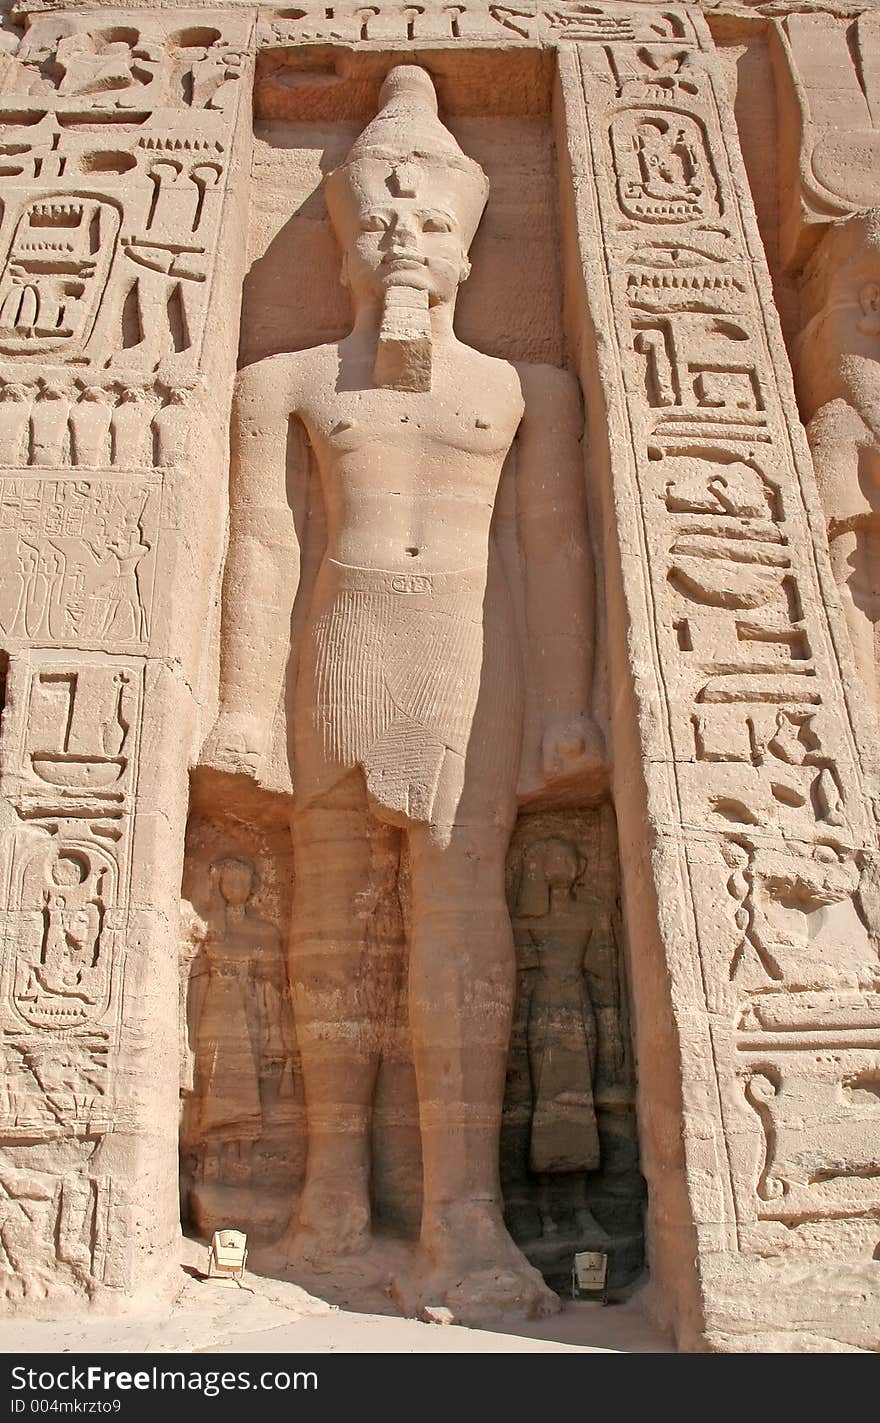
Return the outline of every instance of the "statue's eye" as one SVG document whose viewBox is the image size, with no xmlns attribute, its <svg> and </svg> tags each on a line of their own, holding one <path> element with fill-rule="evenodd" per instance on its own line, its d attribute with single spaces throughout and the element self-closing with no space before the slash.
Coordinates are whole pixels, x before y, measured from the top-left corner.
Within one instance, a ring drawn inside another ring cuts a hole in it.
<svg viewBox="0 0 880 1423">
<path fill-rule="evenodd" d="M 423 218 L 422 229 L 424 232 L 447 233 L 452 232 L 452 225 L 450 220 L 439 214 L 428 214 Z"/>
</svg>

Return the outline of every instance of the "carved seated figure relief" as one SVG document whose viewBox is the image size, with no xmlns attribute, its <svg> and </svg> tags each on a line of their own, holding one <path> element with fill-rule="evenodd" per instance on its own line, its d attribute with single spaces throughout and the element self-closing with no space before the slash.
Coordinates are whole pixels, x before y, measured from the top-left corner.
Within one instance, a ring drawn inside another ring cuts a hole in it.
<svg viewBox="0 0 880 1423">
<path fill-rule="evenodd" d="M 371 1112 L 381 1051 L 385 971 L 370 916 L 390 863 L 407 862 L 408 1013 L 419 1105 L 424 1202 L 416 1267 L 397 1296 L 406 1309 L 446 1301 L 463 1320 L 502 1309 L 536 1315 L 556 1308 L 556 1298 L 514 1244 L 504 1227 L 499 1176 L 499 1133 L 515 983 L 514 948 L 505 895 L 505 857 L 519 801 L 595 789 L 602 774 L 601 740 L 591 718 L 592 572 L 586 523 L 579 391 L 565 371 L 497 360 L 459 342 L 453 327 L 456 293 L 469 272 L 467 253 L 487 200 L 487 177 L 440 122 L 431 78 L 419 67 L 399 66 L 383 83 L 378 113 L 325 185 L 355 316 L 350 335 L 323 347 L 264 358 L 241 372 L 237 391 L 223 620 L 220 712 L 202 759 L 218 769 L 261 777 L 285 677 L 289 693 L 294 893 L 288 963 L 308 1118 L 307 1178 L 282 1256 L 299 1271 L 337 1269 L 378 1254 L 371 1227 Z M 319 477 L 312 483 L 296 452 L 307 442 Z"/>
<path fill-rule="evenodd" d="M 799 391 L 828 526 L 832 565 L 847 621 L 858 670 L 875 703 L 880 699 L 877 638 L 880 619 L 880 208 L 829 226 L 805 272 L 802 293 L 803 324 L 798 349 Z"/>
</svg>

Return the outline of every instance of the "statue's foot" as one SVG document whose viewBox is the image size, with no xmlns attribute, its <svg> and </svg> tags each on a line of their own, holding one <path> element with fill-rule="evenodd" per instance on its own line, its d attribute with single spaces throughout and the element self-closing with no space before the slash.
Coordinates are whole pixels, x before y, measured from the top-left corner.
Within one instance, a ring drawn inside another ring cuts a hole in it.
<svg viewBox="0 0 880 1423">
<path fill-rule="evenodd" d="M 316 1185 L 306 1187 L 292 1226 L 283 1243 L 283 1259 L 292 1268 L 304 1268 L 311 1274 L 328 1274 L 338 1270 L 343 1264 L 366 1254 L 372 1244 L 370 1210 L 368 1202 L 361 1192 L 348 1192 Z"/>
<path fill-rule="evenodd" d="M 464 1202 L 426 1213 L 423 1220 L 416 1285 L 419 1298 L 417 1311 L 412 1309 L 413 1299 L 401 1299 L 408 1312 L 420 1312 L 430 1305 L 446 1305 L 456 1322 L 476 1326 L 503 1317 L 536 1319 L 557 1313 L 561 1302 L 514 1243 L 506 1229 L 499 1206 L 488 1202 Z"/>
<path fill-rule="evenodd" d="M 556 1314 L 561 1307 L 559 1298 L 546 1284 L 539 1272 L 521 1255 L 516 1266 L 494 1267 L 471 1271 L 455 1281 L 447 1280 L 444 1302 L 452 1313 L 453 1320 L 465 1325 L 478 1326 L 500 1319 L 511 1318 L 535 1320 Z"/>
<path fill-rule="evenodd" d="M 610 1244 L 612 1238 L 594 1215 L 591 1209 L 585 1205 L 575 1209 L 574 1218 L 577 1231 L 583 1238 L 597 1243 L 597 1248 L 602 1248 L 606 1244 Z"/>
</svg>

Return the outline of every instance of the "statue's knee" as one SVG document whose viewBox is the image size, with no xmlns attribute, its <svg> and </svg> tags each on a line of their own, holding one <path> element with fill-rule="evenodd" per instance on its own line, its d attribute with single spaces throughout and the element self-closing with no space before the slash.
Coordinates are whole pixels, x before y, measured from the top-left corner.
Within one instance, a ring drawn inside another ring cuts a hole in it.
<svg viewBox="0 0 880 1423">
<path fill-rule="evenodd" d="M 435 901 L 449 903 L 452 896 L 468 912 L 504 896 L 504 869 L 508 836 L 501 836 L 494 827 L 478 826 L 421 827 L 410 839 L 410 859 L 414 893 L 422 902 Z"/>
</svg>

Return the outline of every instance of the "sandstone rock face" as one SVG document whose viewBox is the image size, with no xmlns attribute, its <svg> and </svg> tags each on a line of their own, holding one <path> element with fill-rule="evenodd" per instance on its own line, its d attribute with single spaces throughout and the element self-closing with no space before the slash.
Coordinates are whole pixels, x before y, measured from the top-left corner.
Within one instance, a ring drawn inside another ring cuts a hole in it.
<svg viewBox="0 0 880 1423">
<path fill-rule="evenodd" d="M 30 0 L 5 27 L 0 62 L 0 615 L 3 955 L 0 982 L 0 1282 L 10 1311 L 129 1310 L 172 1284 L 179 1230 L 246 1229 L 254 1264 L 342 1302 L 393 1296 L 402 1312 L 468 1323 L 553 1311 L 579 1249 L 607 1252 L 611 1288 L 628 1286 L 647 1263 L 654 1307 L 685 1349 L 875 1349 L 880 1341 L 880 1011 L 876 636 L 880 599 L 876 485 L 880 306 L 876 126 L 880 39 L 874 17 L 803 6 L 447 5 L 110 7 Z M 750 81 L 780 140 L 769 154 L 744 109 Z"/>
</svg>

